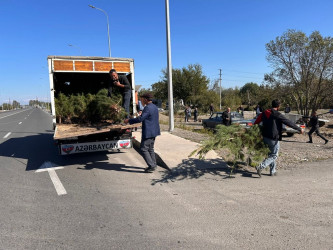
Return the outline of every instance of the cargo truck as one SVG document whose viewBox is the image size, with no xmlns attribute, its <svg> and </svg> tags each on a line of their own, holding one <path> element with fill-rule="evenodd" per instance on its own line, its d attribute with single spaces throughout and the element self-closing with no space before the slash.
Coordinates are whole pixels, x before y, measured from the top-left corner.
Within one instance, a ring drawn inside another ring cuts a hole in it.
<svg viewBox="0 0 333 250">
<path fill-rule="evenodd" d="M 56 111 L 55 99 L 60 92 L 66 95 L 79 94 L 95 94 L 100 90 L 104 88 L 108 88 L 110 78 L 109 73 L 109 69 L 116 69 L 119 75 L 126 75 L 132 87 L 132 97 L 135 97 L 134 64 L 134 60 L 127 58 L 93 57 L 77 56 L 48 56 L 49 81 L 50 85 L 51 110 L 53 121 L 54 139 L 59 149 L 60 155 L 100 151 L 116 150 L 132 147 L 132 130 L 141 124 L 126 125 L 122 124 L 113 124 L 98 126 L 83 124 L 61 124 L 57 123 L 56 117 L 57 109 Z M 135 115 L 136 112 L 136 99 L 134 98 L 132 102 L 132 110 Z"/>
</svg>

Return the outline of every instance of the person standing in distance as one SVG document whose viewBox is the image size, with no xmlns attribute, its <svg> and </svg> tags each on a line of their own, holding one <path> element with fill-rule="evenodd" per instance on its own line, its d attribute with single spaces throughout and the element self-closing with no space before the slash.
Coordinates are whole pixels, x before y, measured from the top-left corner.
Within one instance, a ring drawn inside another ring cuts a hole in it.
<svg viewBox="0 0 333 250">
<path fill-rule="evenodd" d="M 262 113 L 263 110 L 259 104 L 258 103 L 255 109 L 256 113 L 257 116 Z"/>
<path fill-rule="evenodd" d="M 113 86 L 119 88 L 122 95 L 122 99 L 123 107 L 128 114 L 129 116 L 130 112 L 130 108 L 131 90 L 131 86 L 126 76 L 122 75 L 118 75 L 117 71 L 115 69 L 111 69 L 109 72 L 111 79 L 111 81 L 108 88 L 108 95 L 110 98 L 112 94 L 112 90 Z"/>
<path fill-rule="evenodd" d="M 157 166 L 155 153 L 154 148 L 155 140 L 156 136 L 160 135 L 159 116 L 158 109 L 156 105 L 152 103 L 152 96 L 150 93 L 146 93 L 140 96 L 141 101 L 144 107 L 141 116 L 135 118 L 127 119 L 123 122 L 132 124 L 137 123 L 142 123 L 142 136 L 141 140 L 140 149 L 143 155 L 143 157 L 148 166 L 145 170 L 146 173 L 151 173 L 155 170 Z"/>
<path fill-rule="evenodd" d="M 194 115 L 194 122 L 197 122 L 198 113 L 198 109 L 196 106 L 194 109 L 194 113 L 193 111 Z"/>
<path fill-rule="evenodd" d="M 272 101 L 272 108 L 266 110 L 259 115 L 256 120 L 254 124 L 258 124 L 262 122 L 263 127 L 262 131 L 263 139 L 264 143 L 269 147 L 270 152 L 267 158 L 261 163 L 256 167 L 257 172 L 260 178 L 261 176 L 261 171 L 270 165 L 270 176 L 276 175 L 276 161 L 278 157 L 278 154 L 280 146 L 279 141 L 282 140 L 282 124 L 284 124 L 299 131 L 301 134 L 304 131 L 294 123 L 286 118 L 286 117 L 279 112 L 280 106 L 280 101 L 276 99 Z"/>
<path fill-rule="evenodd" d="M 231 110 L 229 106 L 226 111 L 223 112 L 222 116 L 223 124 L 226 126 L 230 126 L 232 123 L 231 112 L 230 112 Z"/>
<path fill-rule="evenodd" d="M 212 116 L 214 112 L 214 107 L 212 102 L 209 107 L 210 116 Z"/>
<path fill-rule="evenodd" d="M 287 106 L 285 108 L 285 113 L 290 113 L 291 112 L 291 108 L 288 103 Z"/>
<path fill-rule="evenodd" d="M 328 141 L 325 137 L 320 134 L 319 130 L 319 126 L 318 117 L 316 113 L 316 111 L 313 111 L 310 118 L 310 122 L 311 128 L 308 134 L 309 137 L 309 141 L 306 143 L 313 143 L 312 140 L 312 133 L 315 132 L 316 132 L 317 135 L 325 141 L 325 145 L 326 143 L 327 145 Z"/>
</svg>

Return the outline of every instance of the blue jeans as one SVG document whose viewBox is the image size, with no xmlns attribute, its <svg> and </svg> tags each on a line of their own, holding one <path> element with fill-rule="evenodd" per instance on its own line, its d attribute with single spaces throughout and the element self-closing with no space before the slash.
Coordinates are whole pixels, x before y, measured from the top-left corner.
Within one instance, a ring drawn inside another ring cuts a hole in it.
<svg viewBox="0 0 333 250">
<path fill-rule="evenodd" d="M 124 92 L 123 95 L 123 107 L 128 114 L 129 116 L 130 112 L 130 104 L 131 94 L 131 90 L 128 90 Z"/>
<path fill-rule="evenodd" d="M 143 155 L 143 157 L 147 164 L 149 168 L 154 169 L 157 167 L 156 159 L 154 149 L 155 137 L 150 138 L 142 139 L 141 142 L 140 149 Z"/>
<path fill-rule="evenodd" d="M 263 138 L 264 142 L 269 148 L 270 152 L 268 156 L 259 166 L 260 169 L 264 169 L 269 166 L 270 166 L 270 173 L 273 174 L 276 172 L 276 161 L 278 157 L 279 147 L 280 149 L 280 144 L 278 140 L 277 141 L 264 137 Z"/>
</svg>

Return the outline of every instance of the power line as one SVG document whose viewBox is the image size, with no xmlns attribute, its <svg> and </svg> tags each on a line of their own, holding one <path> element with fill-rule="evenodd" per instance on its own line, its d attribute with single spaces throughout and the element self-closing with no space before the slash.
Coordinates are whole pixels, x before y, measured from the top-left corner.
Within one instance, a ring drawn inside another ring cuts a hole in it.
<svg viewBox="0 0 333 250">
<path fill-rule="evenodd" d="M 260 75 L 267 74 L 267 71 L 266 73 L 258 72 L 249 72 L 245 71 L 233 70 L 225 70 L 223 71 L 230 72 L 242 73 L 251 74 L 256 74 Z"/>
</svg>

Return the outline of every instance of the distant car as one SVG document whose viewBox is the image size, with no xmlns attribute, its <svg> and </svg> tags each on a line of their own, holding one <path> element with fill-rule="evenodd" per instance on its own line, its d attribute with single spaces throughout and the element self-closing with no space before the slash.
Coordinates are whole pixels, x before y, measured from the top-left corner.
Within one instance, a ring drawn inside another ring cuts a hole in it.
<svg viewBox="0 0 333 250">
<path fill-rule="evenodd" d="M 249 128 L 253 126 L 256 119 L 254 118 L 252 119 L 245 119 L 232 121 L 232 124 L 237 124 L 246 128 Z"/>
<path fill-rule="evenodd" d="M 283 124 L 282 127 L 282 133 L 286 133 L 286 134 L 288 137 L 292 137 L 294 134 L 299 133 L 298 130 L 296 130 L 288 126 Z M 297 123 L 295 124 L 303 130 L 305 130 L 305 124 L 299 124 Z"/>
<path fill-rule="evenodd" d="M 299 127 L 301 127 L 301 129 L 305 130 L 305 124 L 303 120 L 303 116 L 299 114 L 287 113 L 283 113 L 285 117 L 293 122 Z M 284 124 L 282 126 L 282 133 L 285 133 L 288 137 L 292 137 L 294 134 L 299 133 L 298 130 L 296 130 Z"/>
<path fill-rule="evenodd" d="M 214 112 L 209 119 L 203 119 L 202 122 L 203 127 L 206 128 L 215 129 L 216 126 L 222 124 L 223 119 L 222 118 L 223 112 Z M 239 125 L 247 127 L 252 126 L 255 120 L 256 119 L 244 119 L 244 118 L 240 113 L 236 112 L 231 112 L 232 125 L 233 124 L 239 124 Z"/>
</svg>

